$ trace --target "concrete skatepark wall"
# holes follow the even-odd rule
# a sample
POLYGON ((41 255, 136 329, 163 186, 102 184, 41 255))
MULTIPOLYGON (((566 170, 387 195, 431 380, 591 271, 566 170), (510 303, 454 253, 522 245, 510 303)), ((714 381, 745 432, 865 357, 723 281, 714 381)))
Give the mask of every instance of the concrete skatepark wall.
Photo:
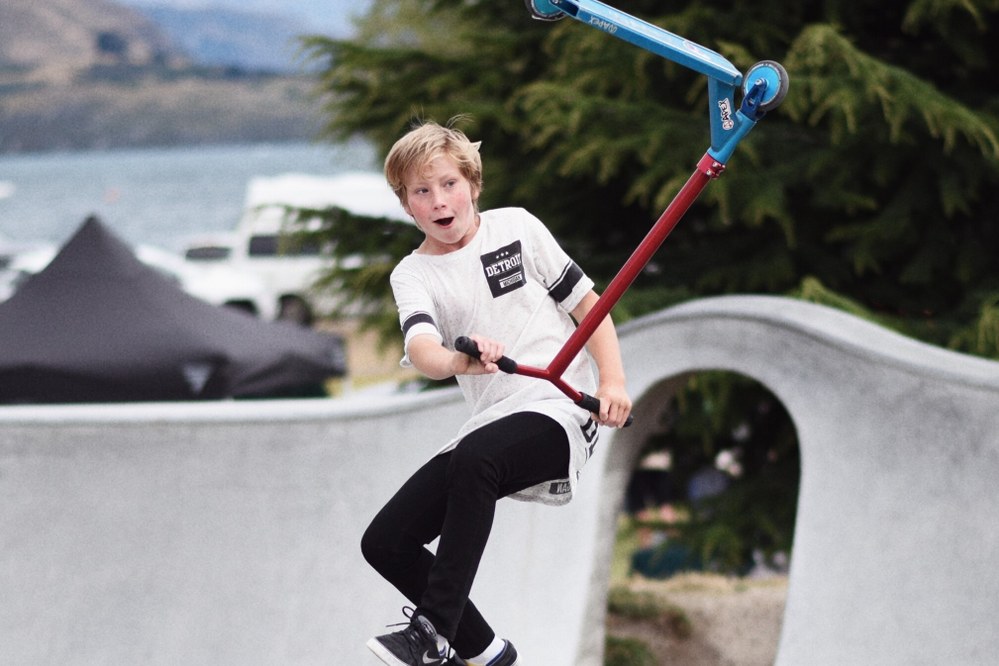
MULTIPOLYGON (((605 598, 617 509, 644 440, 657 426, 655 417, 686 374, 707 369, 736 371, 762 383, 784 403, 796 426, 803 457, 795 546, 778 664, 987 664, 999 653, 999 529, 999 364, 926 346, 828 308, 771 297, 727 297, 691 302, 623 326, 621 336, 637 424, 626 430, 603 433, 597 454, 584 473, 577 501, 560 509, 504 501, 472 596, 500 632, 514 638, 528 663, 550 666, 601 666, 605 598)), ((365 525, 386 498, 458 426, 466 410, 459 393, 447 391, 367 400, 340 400, 1 408, 0 424, 0 664, 374 664, 363 642, 400 616, 405 601, 363 564, 357 545, 365 525)))

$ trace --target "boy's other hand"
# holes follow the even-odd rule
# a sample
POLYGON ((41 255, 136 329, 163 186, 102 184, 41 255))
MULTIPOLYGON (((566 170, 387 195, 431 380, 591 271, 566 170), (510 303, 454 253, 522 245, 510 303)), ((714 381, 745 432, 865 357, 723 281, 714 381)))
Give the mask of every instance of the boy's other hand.
POLYGON ((468 336, 475 342, 479 350, 479 359, 477 360, 461 352, 455 352, 455 357, 456 374, 467 374, 471 375, 496 373, 500 370, 496 362, 504 355, 505 349, 503 343, 475 334, 468 336))
POLYGON ((607 385, 602 384, 598 389, 595 396, 600 402, 600 413, 594 415, 598 423, 606 426, 619 428, 624 426, 631 412, 632 402, 624 386, 615 384, 607 385))

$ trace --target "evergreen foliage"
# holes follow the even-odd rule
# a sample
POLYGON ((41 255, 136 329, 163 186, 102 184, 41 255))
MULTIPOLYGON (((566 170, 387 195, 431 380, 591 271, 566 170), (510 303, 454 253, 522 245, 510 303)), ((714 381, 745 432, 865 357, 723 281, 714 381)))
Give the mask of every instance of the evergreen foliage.
MULTIPOLYGON (((997 357, 994 305, 999 296, 997 180, 999 176, 999 82, 989 66, 997 61, 997 0, 844 0, 793 6, 780 2, 658 2, 635 0, 619 8, 721 52, 743 71, 762 58, 784 63, 793 81, 787 100, 740 144, 725 175, 707 189, 614 313, 620 320, 691 297, 734 292, 796 294, 835 305, 844 297, 902 332, 967 352, 997 357)), ((570 20, 550 24, 531 20, 521 3, 429 0, 378 0, 351 42, 312 37, 304 46, 313 59, 324 62, 321 86, 331 139, 363 134, 384 152, 415 119, 469 116, 463 129, 482 142, 487 175, 482 205, 524 205, 539 215, 600 284, 609 280, 684 182, 709 143, 705 77, 570 20)))
MULTIPOLYGON (((764 119, 738 147, 723 177, 711 183, 613 312, 618 322, 693 297, 731 293, 788 294, 842 308, 938 345, 999 360, 999 77, 991 70, 999 61, 999 0, 831 0, 810 3, 668 0, 621 0, 610 4, 721 53, 743 71, 759 60, 775 59, 786 67, 792 83, 783 105, 764 119)), ((532 20, 520 1, 444 0, 376 0, 354 41, 308 38, 304 50, 323 65, 320 88, 331 140, 364 135, 384 153, 415 119, 445 120, 466 113, 463 129, 482 142, 486 178, 481 207, 521 205, 536 213, 600 286, 610 280, 687 178, 709 143, 705 77, 568 19, 551 24, 532 20)), ((744 482, 757 484, 755 499, 770 508, 740 527, 737 516, 719 505, 713 515, 727 515, 737 541, 721 533, 702 536, 707 555, 731 561, 750 544, 771 550, 788 544, 794 516, 780 515, 771 488, 795 492, 798 470, 792 430, 766 448, 771 465, 747 466, 744 482)), ((331 279, 341 288, 373 292, 385 308, 384 273, 414 245, 385 243, 386 229, 354 224, 348 232, 341 221, 324 228, 348 252, 347 236, 380 233, 379 261, 366 279, 349 280, 336 271, 331 279)), ((682 411, 698 427, 697 415, 726 413, 729 420, 762 399, 752 390, 707 406, 705 386, 690 386, 699 399, 682 411)), ((730 444, 722 430, 702 427, 697 437, 713 436, 703 449, 705 461, 730 444)), ((675 452, 690 444, 681 427, 665 445, 675 452)), ((385 332, 397 331, 393 312, 375 309, 385 332)))

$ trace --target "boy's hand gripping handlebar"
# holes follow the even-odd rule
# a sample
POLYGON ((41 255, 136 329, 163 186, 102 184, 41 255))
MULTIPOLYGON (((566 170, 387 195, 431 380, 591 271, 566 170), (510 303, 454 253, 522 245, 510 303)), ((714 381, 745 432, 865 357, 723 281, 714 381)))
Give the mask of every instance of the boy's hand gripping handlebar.
MULTIPOLYGON (((550 381, 578 406, 594 414, 600 414, 600 402, 598 398, 574 389, 558 376, 554 375, 550 370, 521 365, 507 356, 503 356, 495 362, 500 370, 508 374, 516 374, 550 381)), ((480 353, 477 343, 467 336, 460 336, 455 341, 455 349, 479 361, 480 353)), ((633 416, 629 415, 623 427, 629 427, 633 422, 633 416)))

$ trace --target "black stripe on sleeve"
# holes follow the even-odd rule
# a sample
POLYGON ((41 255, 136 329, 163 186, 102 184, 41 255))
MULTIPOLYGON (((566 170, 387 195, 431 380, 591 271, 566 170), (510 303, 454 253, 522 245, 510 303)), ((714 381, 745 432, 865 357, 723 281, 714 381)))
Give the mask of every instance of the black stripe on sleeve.
POLYGON ((404 322, 402 328, 403 336, 405 337, 410 329, 414 326, 421 323, 427 323, 431 325, 436 329, 437 327, 432 317, 427 312, 418 312, 409 316, 404 322))
POLYGON ((569 297, 577 284, 584 278, 584 274, 581 268, 573 262, 569 262, 564 269, 562 274, 549 290, 549 294, 555 301, 560 303, 569 297))

